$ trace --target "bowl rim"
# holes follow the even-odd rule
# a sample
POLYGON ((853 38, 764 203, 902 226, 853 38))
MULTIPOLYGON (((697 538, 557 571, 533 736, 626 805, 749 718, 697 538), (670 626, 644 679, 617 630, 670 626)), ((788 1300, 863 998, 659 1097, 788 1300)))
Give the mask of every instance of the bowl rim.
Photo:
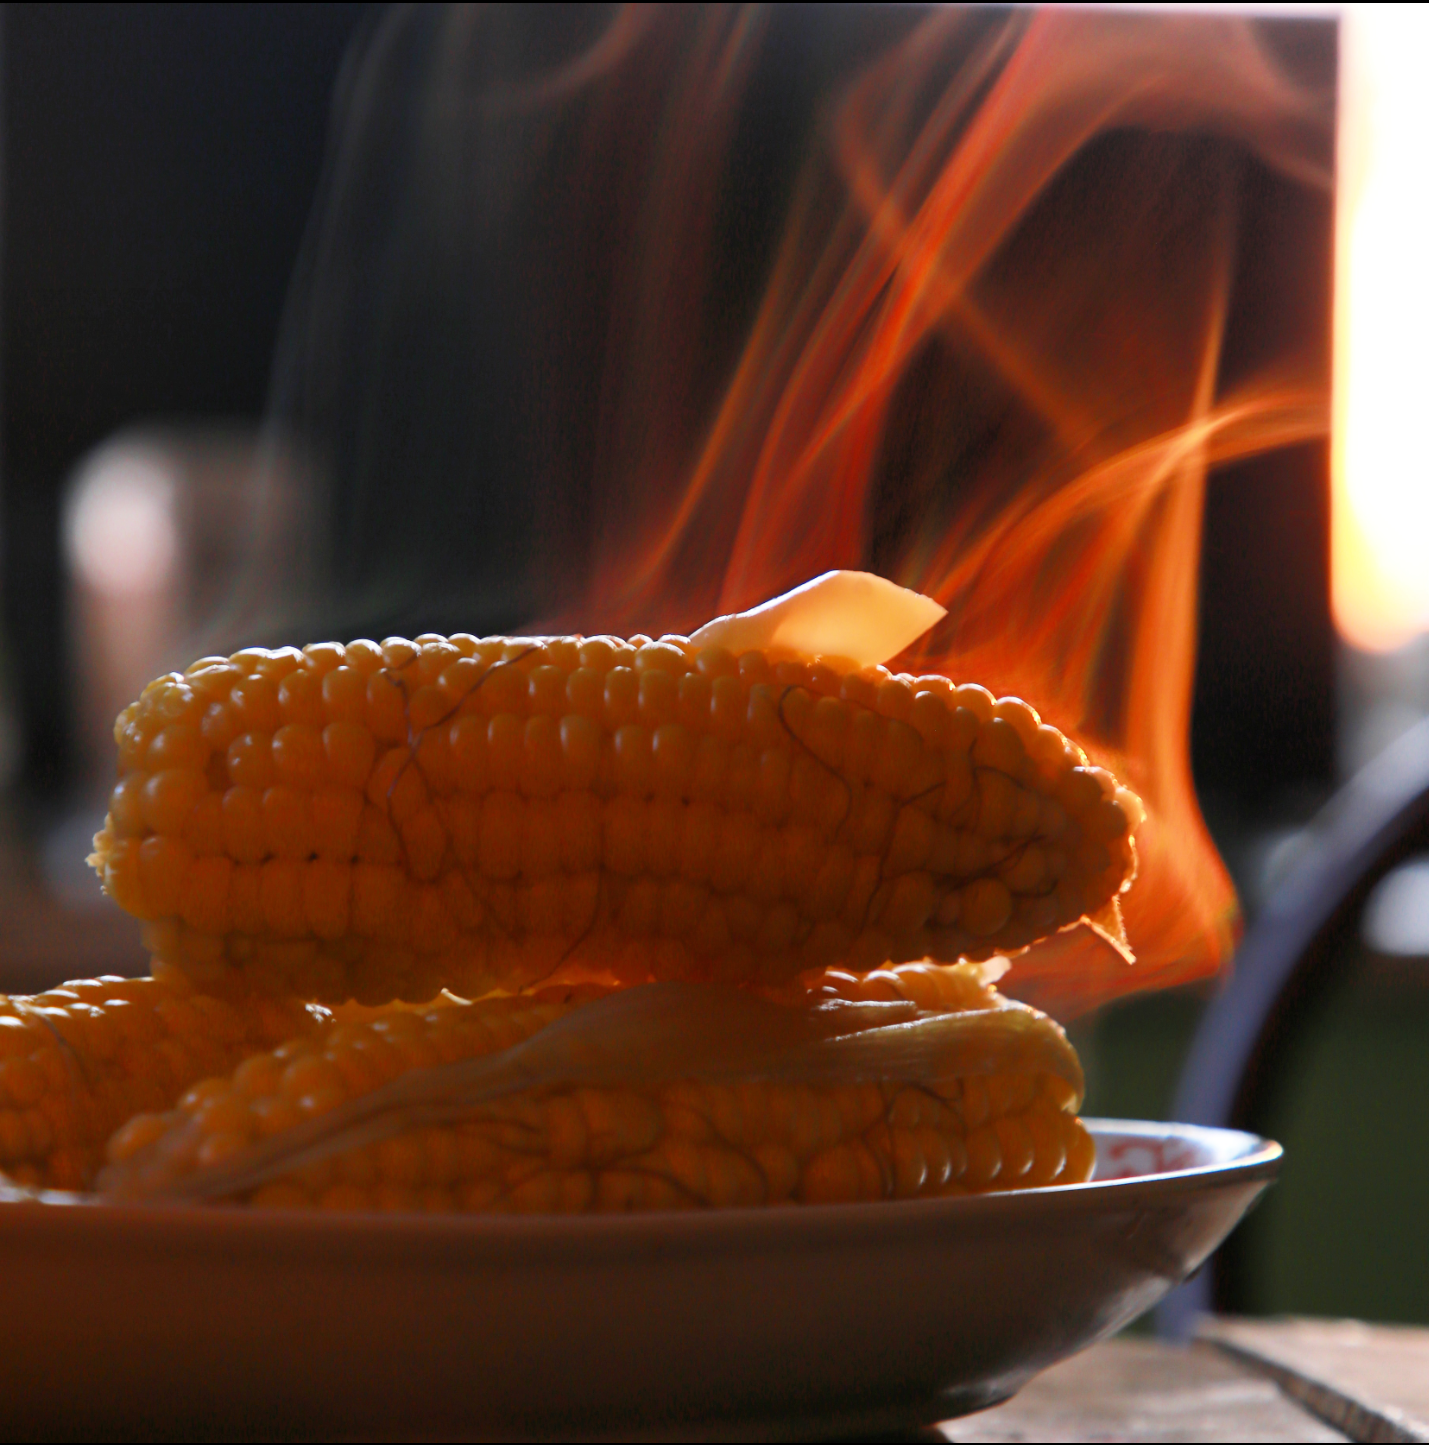
POLYGON ((155 1237, 169 1249, 222 1242, 228 1246, 281 1243, 307 1250, 413 1246, 476 1251, 623 1248, 657 1240, 664 1246, 718 1247, 720 1243, 748 1245, 752 1235, 772 1247, 809 1245, 854 1231, 938 1229, 1020 1221, 1047 1214, 1133 1210, 1216 1189, 1238 1188, 1275 1178, 1284 1155, 1279 1143, 1244 1131, 1178 1123, 1090 1118, 1083 1119, 1094 1138, 1119 1135, 1150 1140, 1183 1139, 1230 1157, 1175 1170, 969 1196, 777 1207, 554 1216, 255 1210, 235 1206, 107 1202, 94 1196, 58 1191, 0 1191, 0 1238, 117 1233, 135 1242, 155 1237))

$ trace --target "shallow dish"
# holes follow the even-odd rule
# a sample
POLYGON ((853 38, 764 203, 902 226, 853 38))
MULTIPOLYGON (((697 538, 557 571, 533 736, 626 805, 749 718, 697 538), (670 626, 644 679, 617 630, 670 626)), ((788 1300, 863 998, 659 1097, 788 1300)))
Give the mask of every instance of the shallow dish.
POLYGON ((1166 1124, 1089 1121, 1098 1146, 1097 1177, 1089 1184, 959 1199, 619 1217, 534 1218, 335 1215, 99 1205, 13 1204, 0 1207, 0 1387, 6 1435, 80 1433, 419 1436, 834 1434, 928 1423, 1003 1400, 1039 1370, 1115 1330, 1159 1300, 1222 1241, 1277 1172, 1280 1146, 1244 1133, 1166 1124))

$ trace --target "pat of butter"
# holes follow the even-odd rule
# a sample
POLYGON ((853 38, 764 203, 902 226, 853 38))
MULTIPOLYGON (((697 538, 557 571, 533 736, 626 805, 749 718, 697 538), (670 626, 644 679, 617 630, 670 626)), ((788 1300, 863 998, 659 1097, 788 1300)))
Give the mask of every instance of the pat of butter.
POLYGON ((721 646, 736 654, 755 649, 785 648, 809 657, 826 656, 850 660, 860 667, 882 663, 900 652, 947 615, 946 609, 932 599, 872 574, 854 571, 831 571, 748 611, 717 618, 692 633, 691 641, 702 646, 721 646))

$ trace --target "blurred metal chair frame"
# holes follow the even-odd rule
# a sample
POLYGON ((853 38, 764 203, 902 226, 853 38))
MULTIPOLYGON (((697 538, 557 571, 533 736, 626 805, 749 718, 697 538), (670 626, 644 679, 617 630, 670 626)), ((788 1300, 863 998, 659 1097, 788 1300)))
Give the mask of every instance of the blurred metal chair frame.
MULTIPOLYGON (((1330 800, 1308 829, 1308 836, 1287 876, 1240 943, 1229 984, 1211 1003, 1193 1040, 1172 1105, 1172 1119, 1211 1126, 1253 1128, 1275 1084, 1281 1055, 1305 1009, 1335 981, 1335 962, 1346 934, 1356 927, 1369 894, 1382 877, 1414 853, 1429 850, 1429 722, 1418 723, 1358 773, 1330 800)), ((1157 1312, 1157 1332, 1175 1339, 1191 1335, 1198 1314, 1233 1305, 1225 1262, 1216 1255, 1207 1268, 1169 1295, 1157 1312)))

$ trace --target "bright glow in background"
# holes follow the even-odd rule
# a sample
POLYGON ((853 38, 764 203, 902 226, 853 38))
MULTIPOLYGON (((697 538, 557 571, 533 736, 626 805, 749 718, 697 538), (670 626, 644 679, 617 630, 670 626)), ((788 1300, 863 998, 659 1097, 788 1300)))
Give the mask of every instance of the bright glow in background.
POLYGON ((1385 652, 1429 630, 1429 438, 1424 427, 1429 408, 1429 89, 1424 65, 1429 57, 1429 5, 1347 5, 1342 11, 1335 324, 1334 422, 1332 440, 1332 590, 1335 621, 1344 640, 1361 649, 1385 652))

